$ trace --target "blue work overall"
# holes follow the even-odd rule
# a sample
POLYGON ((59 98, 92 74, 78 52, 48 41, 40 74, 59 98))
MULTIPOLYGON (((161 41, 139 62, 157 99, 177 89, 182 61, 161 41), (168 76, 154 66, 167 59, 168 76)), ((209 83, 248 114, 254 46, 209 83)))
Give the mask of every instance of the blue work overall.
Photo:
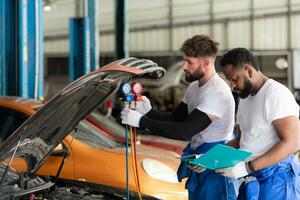
MULTIPOLYGON (((237 196, 237 188, 238 184, 236 179, 229 178, 218 174, 213 170, 206 169, 204 172, 198 173, 186 167, 186 162, 181 162, 177 172, 178 180, 181 182, 182 179, 188 177, 185 187, 188 191, 189 196, 189 200, 236 200, 237 196)), ((226 142, 222 141, 221 142, 209 143, 205 143, 201 145, 197 148, 193 150, 189 144, 184 148, 182 156, 186 156, 194 154, 202 154, 204 153, 213 147, 218 144, 223 144, 226 142)))
POLYGON ((300 167, 299 162, 295 155, 292 155, 278 163, 252 173, 247 177, 251 176, 252 180, 247 183, 243 182, 239 189, 238 200, 292 200, 300 200, 300 177, 299 175, 300 171, 300 167))

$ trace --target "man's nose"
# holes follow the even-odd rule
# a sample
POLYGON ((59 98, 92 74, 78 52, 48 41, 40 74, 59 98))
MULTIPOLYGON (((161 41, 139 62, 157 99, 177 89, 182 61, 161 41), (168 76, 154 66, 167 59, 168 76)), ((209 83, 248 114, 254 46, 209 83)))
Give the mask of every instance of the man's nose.
POLYGON ((234 92, 236 89, 237 85, 234 83, 236 82, 230 81, 230 87, 234 92))

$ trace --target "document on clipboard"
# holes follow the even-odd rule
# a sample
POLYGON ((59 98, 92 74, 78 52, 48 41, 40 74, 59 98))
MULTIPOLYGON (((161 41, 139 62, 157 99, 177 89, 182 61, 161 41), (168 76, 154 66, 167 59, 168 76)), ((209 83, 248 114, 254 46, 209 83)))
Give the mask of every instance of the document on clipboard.
POLYGON ((218 144, 198 158, 192 159, 191 159, 187 162, 194 165, 198 165, 205 168, 214 170, 219 169, 236 166, 235 165, 238 163, 245 160, 246 159, 253 154, 251 152, 239 149, 235 149, 235 148, 220 144, 218 144))
POLYGON ((178 157, 177 158, 184 162, 190 162, 200 157, 200 156, 196 154, 192 154, 190 155, 178 157))

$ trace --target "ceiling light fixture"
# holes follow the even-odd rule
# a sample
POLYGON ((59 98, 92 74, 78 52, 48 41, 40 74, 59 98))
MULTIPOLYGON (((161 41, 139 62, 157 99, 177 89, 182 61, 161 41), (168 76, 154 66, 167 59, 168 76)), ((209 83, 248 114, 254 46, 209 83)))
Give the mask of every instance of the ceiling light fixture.
POLYGON ((54 4, 55 4, 55 0, 44 0, 44 6, 43 4, 44 8, 43 6, 44 11, 48 12, 53 10, 54 4))

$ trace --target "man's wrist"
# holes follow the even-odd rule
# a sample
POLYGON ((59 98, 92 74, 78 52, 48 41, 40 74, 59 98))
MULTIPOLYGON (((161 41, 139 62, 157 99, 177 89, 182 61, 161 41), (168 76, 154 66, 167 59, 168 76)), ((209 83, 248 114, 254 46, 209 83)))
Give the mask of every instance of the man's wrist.
POLYGON ((152 108, 143 114, 145 115, 143 116, 146 116, 152 113, 150 112, 153 112, 153 108, 152 108))
POLYGON ((249 174, 255 171, 254 167, 253 166, 252 161, 250 161, 246 163, 246 169, 249 174))
POLYGON ((140 118, 139 122, 139 126, 142 127, 144 127, 145 120, 144 122, 145 116, 144 115, 140 118))

